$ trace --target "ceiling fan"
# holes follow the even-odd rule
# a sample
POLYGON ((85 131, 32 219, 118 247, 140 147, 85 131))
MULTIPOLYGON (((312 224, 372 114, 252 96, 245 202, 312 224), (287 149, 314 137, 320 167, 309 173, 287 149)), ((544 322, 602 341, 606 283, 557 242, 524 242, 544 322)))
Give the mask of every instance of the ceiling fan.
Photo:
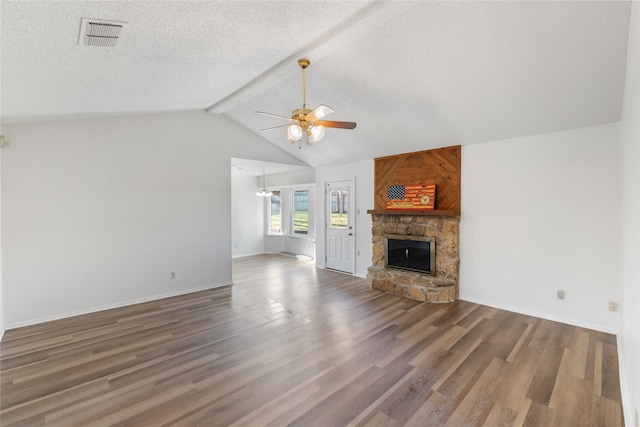
POLYGON ((298 63, 302 70, 303 108, 293 110, 291 117, 281 115, 258 111, 256 113, 284 119, 294 123, 262 129, 259 131, 267 131, 287 127, 287 138, 292 144, 301 140, 306 133, 307 139, 307 144, 312 145, 322 139, 325 133, 325 128, 355 129, 356 122, 328 121, 322 119, 334 111, 332 108, 321 104, 312 110, 306 108, 306 70, 310 63, 309 59, 298 59, 298 63))

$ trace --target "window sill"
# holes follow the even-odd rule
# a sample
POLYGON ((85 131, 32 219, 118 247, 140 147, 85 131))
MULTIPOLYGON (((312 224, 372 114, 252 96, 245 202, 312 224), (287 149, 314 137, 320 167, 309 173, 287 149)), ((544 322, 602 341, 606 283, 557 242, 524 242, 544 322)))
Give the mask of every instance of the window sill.
POLYGON ((288 237, 300 239, 302 239, 314 241, 316 240, 312 237, 308 235, 295 235, 291 234, 286 236, 288 237))

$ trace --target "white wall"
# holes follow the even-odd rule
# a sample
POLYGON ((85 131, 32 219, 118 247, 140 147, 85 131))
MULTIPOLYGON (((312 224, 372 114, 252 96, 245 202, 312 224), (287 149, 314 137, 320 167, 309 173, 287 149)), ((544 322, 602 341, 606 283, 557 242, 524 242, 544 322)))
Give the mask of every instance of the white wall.
POLYGON ((623 111, 620 126, 621 154, 621 207, 622 213, 621 224, 622 282, 621 326, 619 338, 619 347, 621 358, 622 385, 626 425, 632 426, 639 421, 633 420, 640 409, 640 260, 640 111, 639 103, 640 95, 639 77, 640 73, 639 61, 640 43, 640 4, 634 1, 632 5, 623 111))
POLYGON ((266 179, 268 185, 266 186, 272 188, 285 186, 285 187, 305 185, 315 183, 315 169, 310 167, 303 169, 281 173, 268 175, 266 179))
MULTIPOLYGON (((2 159, 0 152, 0 340, 1 340, 5 331, 4 310, 3 288, 2 259, 2 220, 1 197, 2 192, 1 189, 2 186, 1 183, 2 167, 1 169, 2 159)), ((1 95, 2 91, 0 86, 0 120, 2 116, 1 106, 2 104, 1 99, 1 95)), ((0 21, 2 17, 2 7, 0 7, 0 21)), ((2 135, 2 126, 0 123, 0 135, 2 135)), ((1 59, 0 61, 0 70, 1 68, 1 59)))
MULTIPOLYGON (((4 310, 3 286, 2 261, 2 206, 1 208, 2 192, 1 190, 2 186, 2 166, 1 168, 2 160, 2 148, 0 148, 0 340, 1 340, 5 331, 4 310)), ((0 135, 2 128, 0 125, 0 135)))
POLYGON ((239 257, 260 254, 264 254, 264 198, 256 196, 256 192, 260 185, 256 176, 231 175, 232 244, 232 257, 239 257))
POLYGON ((618 124, 607 125, 467 146, 462 149, 462 210, 460 232, 460 298, 489 305, 600 330, 615 332, 619 331, 619 313, 608 312, 608 301, 621 302, 619 249, 619 157, 618 124), (557 289, 566 291, 566 299, 562 301, 556 298, 557 289))
MULTIPOLYGON (((605 331, 616 332, 619 328, 620 314, 607 311, 609 299, 621 302, 619 253, 620 231, 618 227, 619 209, 619 159, 618 124, 588 128, 468 146, 463 147, 462 162, 461 271, 460 286, 461 298, 468 300, 605 331), (566 301, 556 300, 556 289, 566 290, 566 301)), ((373 160, 321 167, 316 170, 318 215, 317 228, 321 230, 325 221, 323 185, 328 181, 356 178, 356 208, 360 211, 356 218, 356 248, 361 253, 356 258, 356 275, 366 278, 366 270, 371 264, 371 219, 365 210, 373 208, 373 160)), ((325 234, 320 230, 317 234, 317 267, 324 268, 325 234)))
POLYGON ((265 241, 264 249, 264 253, 269 254, 278 254, 282 252, 286 251, 285 244, 285 237, 283 236, 270 235, 266 235, 264 239, 265 241))
POLYGON ((324 231, 326 220, 325 184, 330 181, 355 180, 355 214, 354 218, 355 222, 355 276, 366 278, 367 269, 372 263, 372 226, 371 215, 367 214, 367 210, 374 208, 374 163, 372 159, 363 161, 348 163, 340 165, 320 167, 316 169, 316 205, 318 214, 316 224, 317 230, 316 237, 317 267, 325 268, 326 235, 324 231))
POLYGON ((192 112, 4 126, 4 130, 11 138, 11 149, 4 152, 2 158, 3 253, 5 318, 7 328, 224 284, 231 283, 231 208, 230 157, 238 157, 285 163, 301 164, 297 160, 228 119, 198 111, 192 112), (170 280, 170 271, 176 271, 176 279, 170 280))

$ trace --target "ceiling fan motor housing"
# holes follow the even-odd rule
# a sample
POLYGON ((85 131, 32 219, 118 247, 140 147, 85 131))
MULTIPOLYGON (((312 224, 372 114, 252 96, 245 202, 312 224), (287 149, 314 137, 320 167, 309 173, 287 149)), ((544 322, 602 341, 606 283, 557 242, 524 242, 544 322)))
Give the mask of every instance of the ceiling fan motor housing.
POLYGON ((310 61, 308 59, 302 58, 298 60, 298 63, 301 68, 306 68, 310 65, 310 61))
POLYGON ((306 131, 309 125, 311 125, 315 119, 315 117, 309 116, 307 115, 313 111, 313 110, 305 108, 300 109, 292 110, 292 119, 298 121, 299 125, 302 129, 306 131))

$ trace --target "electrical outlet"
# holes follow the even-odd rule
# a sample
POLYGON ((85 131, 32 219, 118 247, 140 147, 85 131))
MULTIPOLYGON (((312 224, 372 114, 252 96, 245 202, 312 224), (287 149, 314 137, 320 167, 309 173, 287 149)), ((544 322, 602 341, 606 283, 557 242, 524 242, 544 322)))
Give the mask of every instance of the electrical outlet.
POLYGON ((170 271, 170 277, 171 279, 175 279, 176 278, 176 274, 173 270, 171 273, 170 271))
POLYGON ((613 312, 617 312, 618 308, 618 304, 617 302, 609 301, 609 311, 613 312))
POLYGON ((563 290, 557 290, 557 299, 564 300, 565 298, 565 291, 563 290))

